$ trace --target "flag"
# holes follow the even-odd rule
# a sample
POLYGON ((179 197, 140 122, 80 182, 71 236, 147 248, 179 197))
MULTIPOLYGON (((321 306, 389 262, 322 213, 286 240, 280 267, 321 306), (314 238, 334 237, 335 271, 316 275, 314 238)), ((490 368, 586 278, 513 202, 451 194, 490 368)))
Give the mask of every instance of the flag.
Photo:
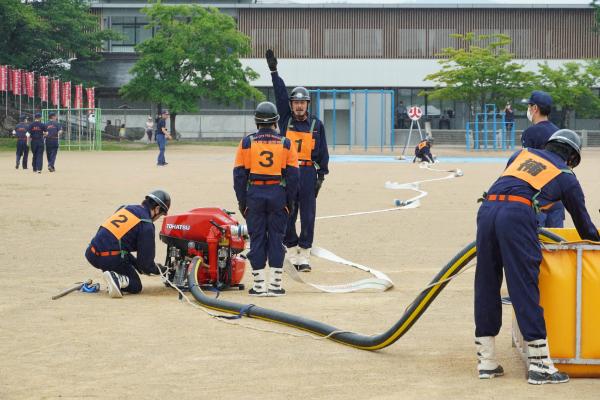
POLYGON ((13 86, 12 84, 13 90, 13 94, 16 95, 20 95, 21 93, 21 71, 19 70, 13 70, 13 86))
POLYGON ((7 90, 10 92, 12 92, 13 88, 13 72, 11 68, 9 66, 7 69, 7 90))
POLYGON ((26 95, 27 93, 26 89, 27 77, 27 72, 24 70, 22 70, 21 73, 21 90, 20 94, 22 95, 26 95))
POLYGON ((38 80, 39 80, 38 84, 39 90, 39 96, 42 102, 43 101, 48 102, 48 77, 46 76, 39 76, 38 80))
POLYGON ((93 88, 86 88, 87 100, 87 108, 94 109, 95 107, 95 88, 91 87, 93 88))
POLYGON ((54 78, 51 82, 51 101, 53 106, 60 107, 59 97, 60 91, 60 81, 54 78))
POLYGON ((31 98, 35 97, 34 84, 34 72, 28 72, 27 75, 27 80, 26 84, 27 92, 28 97, 31 98))
POLYGON ((62 88, 62 99, 61 103, 64 108, 71 108, 71 82, 64 82, 62 88))
POLYGON ((7 91, 8 89, 7 78, 8 80, 8 67, 3 65, 4 66, 0 66, 0 91, 7 91))
POLYGON ((75 86, 75 97, 74 101, 73 108, 82 108, 83 106, 83 88, 81 84, 75 86))

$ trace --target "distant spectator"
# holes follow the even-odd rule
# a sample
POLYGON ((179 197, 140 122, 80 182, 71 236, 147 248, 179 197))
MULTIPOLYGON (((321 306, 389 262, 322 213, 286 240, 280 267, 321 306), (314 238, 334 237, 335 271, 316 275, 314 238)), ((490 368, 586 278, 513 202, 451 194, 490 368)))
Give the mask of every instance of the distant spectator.
POLYGON ((405 127, 405 121, 408 116, 407 112, 407 108, 405 106, 403 101, 400 101, 397 108, 397 125, 399 129, 404 129, 405 127))
POLYGON ((148 138, 148 142, 151 142, 152 140, 152 136, 153 132, 154 124, 152 116, 148 116, 145 126, 146 133, 148 138))
POLYGON ((512 108, 510 103, 507 103, 505 109, 504 108, 506 127, 506 131, 511 133, 514 122, 514 112, 512 108))
POLYGON ((106 125, 104 129, 104 132, 108 134, 110 134, 110 130, 111 131, 113 126, 111 120, 107 120, 106 125))
POLYGON ((123 138, 124 137, 125 137, 126 130, 125 125, 126 124, 121 124, 119 131, 119 137, 123 138))

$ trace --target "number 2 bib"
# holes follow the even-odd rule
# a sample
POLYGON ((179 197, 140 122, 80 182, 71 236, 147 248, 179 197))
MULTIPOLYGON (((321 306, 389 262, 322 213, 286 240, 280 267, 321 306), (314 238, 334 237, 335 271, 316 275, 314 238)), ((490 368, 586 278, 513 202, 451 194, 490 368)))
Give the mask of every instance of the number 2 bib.
POLYGON ((126 234, 138 224, 141 220, 135 215, 126 209, 122 208, 118 210, 101 225, 109 231, 120 241, 122 237, 126 234))

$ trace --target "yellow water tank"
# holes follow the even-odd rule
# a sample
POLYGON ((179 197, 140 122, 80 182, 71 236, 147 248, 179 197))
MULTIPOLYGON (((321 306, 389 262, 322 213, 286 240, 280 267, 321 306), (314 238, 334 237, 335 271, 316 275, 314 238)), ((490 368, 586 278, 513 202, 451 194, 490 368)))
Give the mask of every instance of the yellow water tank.
MULTIPOLYGON (((542 251, 543 257, 539 275, 540 303, 544 310, 550 353, 556 367, 574 377, 600 377, 600 243, 582 242, 575 229, 548 229, 566 240, 564 244, 545 244, 542 251)), ((513 323, 513 336, 520 336, 517 325, 513 323)))

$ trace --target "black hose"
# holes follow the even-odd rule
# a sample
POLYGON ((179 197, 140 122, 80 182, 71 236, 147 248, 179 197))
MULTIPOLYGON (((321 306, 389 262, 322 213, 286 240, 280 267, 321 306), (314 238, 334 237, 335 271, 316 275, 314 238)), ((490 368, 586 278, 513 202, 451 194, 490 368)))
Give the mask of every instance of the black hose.
MULTIPOLYGON (((402 316, 391 328, 380 334, 369 336, 342 330, 323 323, 298 316, 252 305, 241 304, 206 296, 197 284, 197 271, 201 264, 201 258, 195 256, 188 273, 188 279, 190 290, 195 299, 207 308, 233 314, 240 314, 244 316, 274 322, 293 327, 312 333, 355 348, 366 350, 377 350, 387 347, 403 336, 423 314, 447 284, 451 278, 460 272, 476 255, 476 243, 472 242, 459 252, 434 278, 428 287, 419 294, 402 316)), ((562 241, 561 237, 545 230, 540 230, 539 238, 547 241, 562 241)))

